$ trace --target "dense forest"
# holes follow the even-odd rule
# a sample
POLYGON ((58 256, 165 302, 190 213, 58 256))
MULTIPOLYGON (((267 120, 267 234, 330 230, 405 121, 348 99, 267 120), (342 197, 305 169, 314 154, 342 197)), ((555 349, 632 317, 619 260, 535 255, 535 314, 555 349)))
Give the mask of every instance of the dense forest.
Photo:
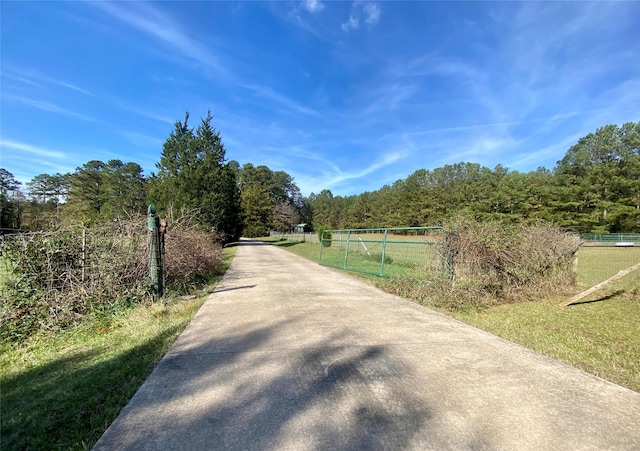
POLYGON ((582 138, 569 149, 553 170, 542 168, 526 173, 511 171, 500 165, 492 169, 473 163, 458 163, 431 170, 419 169, 405 179, 375 191, 347 197, 334 196, 328 189, 310 196, 308 201, 313 208, 313 224, 322 224, 334 228, 362 228, 400 226, 439 225, 461 215, 479 219, 497 219, 512 222, 547 220, 574 232, 640 232, 640 123, 625 123, 622 127, 608 125, 582 138))
POLYGON ((184 120, 178 122, 163 146, 157 172, 145 178, 142 168, 136 163, 113 160, 106 162, 91 160, 70 174, 39 174, 23 187, 8 170, 0 168, 0 229, 39 230, 60 222, 79 221, 89 225, 145 213, 148 202, 156 203, 162 211, 185 209, 193 213, 205 228, 217 231, 229 239, 245 236, 262 236, 273 230, 289 231, 293 224, 303 222, 314 228, 361 228, 438 225, 464 215, 477 220, 496 219, 509 222, 546 220, 573 232, 640 232, 640 122, 605 126, 580 139, 551 170, 542 167, 527 173, 512 171, 500 165, 492 169, 475 163, 463 162, 430 170, 420 168, 408 177, 374 191, 352 196, 334 196, 329 189, 303 197, 293 178, 284 171, 274 171, 266 166, 227 161, 220 134, 211 126, 211 113, 194 128, 189 126, 187 113, 184 120))

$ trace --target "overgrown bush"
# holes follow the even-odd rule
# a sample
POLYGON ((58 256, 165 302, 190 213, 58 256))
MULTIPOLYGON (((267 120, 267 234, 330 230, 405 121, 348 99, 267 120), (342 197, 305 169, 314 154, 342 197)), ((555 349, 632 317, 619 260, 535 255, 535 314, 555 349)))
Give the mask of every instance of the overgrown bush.
POLYGON ((326 227, 320 227, 317 232, 319 241, 323 247, 331 247, 332 234, 331 233, 326 227), (324 242, 323 240, 324 237, 324 242))
MULTIPOLYGON (((19 340, 43 329, 55 330, 75 325, 91 314, 109 315, 134 303, 150 301, 148 234, 146 219, 142 217, 128 221, 120 221, 84 230, 78 227, 62 226, 54 231, 5 237, 0 243, 0 257, 10 269, 0 282, 0 340, 19 340)), ((177 221, 166 236, 166 279, 168 284, 180 287, 183 292, 194 284, 205 280, 221 264, 221 250, 210 234, 197 230, 185 221, 177 221)))
POLYGON ((479 222, 465 220, 458 223, 446 239, 446 251, 453 263, 454 282, 475 282, 499 297, 508 297, 520 292, 528 293, 537 292, 547 293, 575 284, 575 275, 573 267, 574 257, 581 242, 577 235, 565 232, 554 226, 544 223, 525 225, 508 225, 498 222, 479 222))
POLYGON ((179 222, 169 229, 169 231, 165 237, 166 256, 165 260, 166 268, 166 280, 169 287, 185 293, 208 280, 218 269, 222 261, 222 254, 218 235, 211 233, 206 233, 193 226, 179 222))
POLYGON ((416 283, 402 280, 381 281, 385 289, 401 296, 407 297, 429 306, 448 309, 479 308, 497 304, 538 299, 569 292, 575 284, 574 259, 580 244, 579 237, 546 223, 523 225, 510 225, 499 222, 479 222, 468 219, 462 219, 447 228, 449 232, 442 254, 447 264, 451 279, 435 274, 426 281, 416 283))

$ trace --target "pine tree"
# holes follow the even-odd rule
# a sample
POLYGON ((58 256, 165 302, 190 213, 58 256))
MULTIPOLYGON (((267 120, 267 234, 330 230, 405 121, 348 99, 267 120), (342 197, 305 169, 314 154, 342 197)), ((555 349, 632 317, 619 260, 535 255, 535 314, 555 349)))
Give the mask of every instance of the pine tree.
POLYGON ((0 229, 5 228, 9 228, 16 229, 20 227, 20 206, 15 198, 19 191, 20 182, 16 180, 13 174, 3 168, 0 168, 0 229))
POLYGON ((225 162, 225 150, 219 133, 211 125, 212 118, 210 110, 207 117, 203 119, 195 131, 188 126, 189 112, 185 114, 184 122, 176 122, 174 130, 164 144, 161 159, 156 166, 160 171, 151 178, 150 200, 158 204, 161 209, 172 205, 178 208, 184 207, 198 212, 198 216, 203 226, 210 228, 221 234, 226 241, 239 238, 242 228, 240 213, 240 194, 237 182, 237 164, 225 162))

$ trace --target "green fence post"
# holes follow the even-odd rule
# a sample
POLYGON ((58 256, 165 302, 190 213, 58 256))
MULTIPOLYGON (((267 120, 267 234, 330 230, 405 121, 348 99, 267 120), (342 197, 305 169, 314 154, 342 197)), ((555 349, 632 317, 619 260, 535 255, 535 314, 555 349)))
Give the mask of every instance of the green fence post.
MULTIPOLYGON (((455 273, 455 264, 453 252, 449 247, 447 242, 449 238, 448 234, 445 229, 443 229, 444 237, 444 248, 446 251, 446 266, 444 266, 443 269, 446 267, 447 274, 447 278, 450 282, 453 281, 455 273)), ((454 228, 454 233, 457 233, 457 224, 454 228)))
POLYGON ((161 237, 159 219, 156 213, 156 207, 152 203, 148 208, 149 251, 149 259, 150 277, 153 288, 153 297, 155 301, 163 296, 164 292, 163 261, 163 241, 161 237))
POLYGON ((348 256, 350 240, 351 231, 349 230, 347 233, 347 237, 345 250, 344 263, 343 268, 346 269, 348 268, 348 256))
POLYGON ((382 257, 381 258, 380 277, 384 275, 384 269, 385 259, 386 245, 387 241, 388 229, 385 228, 384 231, 381 253, 382 257))

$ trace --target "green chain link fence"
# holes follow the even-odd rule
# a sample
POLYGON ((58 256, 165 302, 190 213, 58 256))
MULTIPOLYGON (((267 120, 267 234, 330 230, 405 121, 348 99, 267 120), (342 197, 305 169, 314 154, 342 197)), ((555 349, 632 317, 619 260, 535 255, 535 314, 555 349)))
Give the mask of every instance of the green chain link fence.
MULTIPOLYGON (((600 241, 596 246, 589 242, 585 242, 580 248, 577 254, 577 281, 578 285, 585 287, 593 286, 608 279, 616 274, 620 271, 631 267, 636 264, 640 263, 640 243, 633 246, 616 246, 614 241, 608 245, 604 245, 600 241)), ((614 289, 620 289, 627 290, 640 289, 640 271, 635 271, 615 283, 614 289)))
POLYGON ((623 233, 601 234, 584 233, 580 234, 580 238, 586 242, 593 244, 600 243, 604 244, 619 243, 636 243, 640 246, 640 234, 636 233, 623 233))
MULTIPOLYGON (((583 242, 577 254, 577 284, 586 287, 593 286, 615 275, 620 271, 631 267, 640 262, 640 233, 617 233, 613 234, 579 234, 583 242)), ((616 283, 614 288, 627 289, 640 288, 640 271, 635 271, 616 283)))
POLYGON ((3 255, 2 250, 3 249, 2 242, 5 238, 0 234, 0 297, 7 294, 7 286, 10 276, 13 271, 13 266, 10 261, 7 257, 3 255))

